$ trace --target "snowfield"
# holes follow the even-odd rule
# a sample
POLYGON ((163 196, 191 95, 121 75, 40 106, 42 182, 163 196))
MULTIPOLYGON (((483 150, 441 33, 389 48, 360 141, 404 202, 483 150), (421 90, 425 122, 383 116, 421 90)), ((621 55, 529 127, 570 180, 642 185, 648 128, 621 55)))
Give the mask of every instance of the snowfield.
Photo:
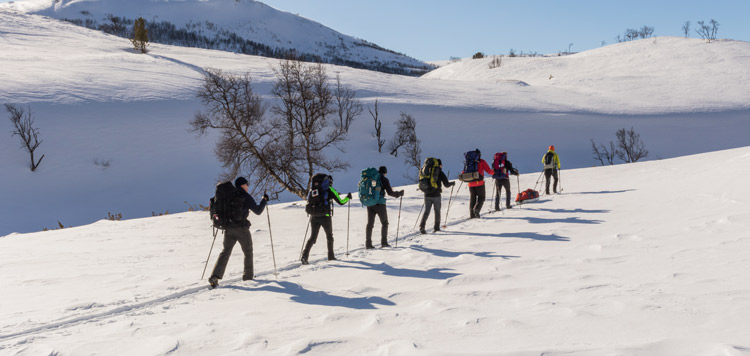
MULTIPOLYGON (((0 303, 0 353, 10 355, 229 355, 252 354, 291 355, 411 354, 420 355, 750 355, 750 286, 750 258, 746 255, 750 245, 750 190, 735 178, 750 174, 750 149, 742 148, 667 160, 563 171, 563 193, 501 212, 484 213, 480 220, 469 220, 465 185, 452 203, 446 231, 420 236, 413 229, 423 199, 413 186, 407 186, 399 225, 397 221, 398 200, 389 199, 390 245, 395 246, 397 224, 400 235, 397 248, 363 250, 366 211, 357 204, 337 209, 333 220, 337 262, 326 262, 324 242, 313 246, 310 266, 300 266, 298 260, 307 220, 300 202, 272 204, 269 210, 278 273, 275 277, 266 214, 251 217, 257 281, 241 282, 242 253, 237 247, 220 288, 210 291, 200 277, 212 239, 207 213, 201 211, 114 222, 103 220, 80 228, 0 237, 0 268, 3 297, 0 303), (733 186, 732 191, 695 190, 709 179, 717 186, 733 186), (351 220, 347 254, 347 214, 351 220)), ((521 188, 533 187, 537 174, 520 176, 521 188)), ((209 261, 209 272, 220 249, 215 245, 209 261)), ((448 193, 443 195, 445 219, 448 193)))
MULTIPOLYGON (((424 157, 440 157, 451 179, 461 170, 464 151, 480 148, 486 158, 505 150, 522 177, 511 180, 512 191, 538 187, 542 154, 554 143, 562 161, 562 193, 501 212, 488 212, 492 201, 485 202, 482 219, 468 219, 468 192, 465 186, 455 193, 448 217, 449 190, 443 193, 444 231, 419 236, 414 227, 423 201, 401 158, 377 152, 367 111, 353 123, 345 152, 331 152, 352 164, 348 170, 333 173, 339 192, 354 191, 361 169, 386 165, 393 185, 406 191, 399 219, 398 200, 388 199, 391 249, 363 250, 366 212, 356 201, 337 209, 333 221, 337 261, 326 262, 323 235, 312 249, 309 267, 298 264, 307 223, 303 202, 290 195, 272 203, 261 216, 251 215, 256 281, 241 282, 242 251, 236 246, 220 288, 211 291, 199 276, 208 262, 209 273, 220 251, 220 235, 207 259, 213 238, 207 212, 186 212, 189 206, 206 205, 221 169, 213 154, 216 135, 196 139, 187 124, 201 107, 195 96, 206 66, 251 75, 257 91, 270 103, 278 60, 216 51, 151 44, 149 55, 135 54, 128 41, 33 13, 49 7, 50 1, 28 0, 0 5, 0 104, 11 103, 31 108, 41 132, 43 161, 33 174, 7 119, 0 120, 0 273, 0 354, 5 355, 457 355, 556 356, 641 355, 750 356, 750 187, 743 181, 750 172, 750 80, 750 43, 723 39, 709 44, 694 39, 660 38, 618 44, 563 57, 503 58, 501 67, 489 69, 490 58, 448 63, 419 79, 327 65, 328 73, 354 89, 366 108, 379 100, 385 138, 390 139, 401 111, 415 116, 424 157), (593 168, 590 139, 606 144, 622 127, 636 129, 652 154, 645 162, 593 168), (104 220, 108 213, 124 215, 121 221, 104 220), (65 229, 41 232, 60 223, 65 229)), ((70 8, 92 1, 62 1, 70 8)))

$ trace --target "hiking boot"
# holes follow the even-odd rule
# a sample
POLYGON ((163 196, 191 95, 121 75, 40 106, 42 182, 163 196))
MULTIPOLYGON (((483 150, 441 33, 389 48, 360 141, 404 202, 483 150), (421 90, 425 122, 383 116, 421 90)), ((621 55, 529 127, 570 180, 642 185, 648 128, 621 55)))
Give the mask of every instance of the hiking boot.
POLYGON ((374 249, 374 246, 371 244, 367 245, 364 247, 367 249, 374 249))
POLYGON ((509 205, 505 207, 507 208, 505 209, 512 209, 513 207, 509 205))
POLYGON ((328 261, 336 261, 337 259, 333 256, 329 256, 328 259, 328 261))
POLYGON ((426 231, 424 227, 421 227, 419 231, 420 231, 420 234, 426 234, 426 231))
POLYGON ((213 289, 217 287, 218 287, 219 283, 218 282, 219 278, 215 276, 211 276, 208 280, 209 283, 211 288, 213 289))
POLYGON ((435 226, 433 232, 441 231, 440 227, 439 226, 435 226))
POLYGON ((480 212, 477 210, 475 210, 474 213, 474 218, 475 218, 479 219, 480 217, 480 212))
POLYGON ((301 260, 301 264, 304 265, 309 265, 308 259, 306 258, 302 258, 301 260))
POLYGON ((381 248, 391 247, 391 244, 390 246, 387 242, 385 243, 381 243, 381 248))

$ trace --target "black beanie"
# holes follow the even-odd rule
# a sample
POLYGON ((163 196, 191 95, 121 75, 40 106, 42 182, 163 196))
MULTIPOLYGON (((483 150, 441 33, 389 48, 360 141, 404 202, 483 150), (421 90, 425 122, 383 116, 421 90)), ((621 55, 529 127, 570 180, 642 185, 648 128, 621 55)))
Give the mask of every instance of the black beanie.
POLYGON ((243 177, 238 177, 235 181, 235 185, 238 189, 239 188, 243 185, 248 183, 247 179, 246 179, 243 177))
POLYGON ((382 174, 386 174, 387 172, 387 168, 384 166, 380 166, 378 170, 379 173, 382 174))

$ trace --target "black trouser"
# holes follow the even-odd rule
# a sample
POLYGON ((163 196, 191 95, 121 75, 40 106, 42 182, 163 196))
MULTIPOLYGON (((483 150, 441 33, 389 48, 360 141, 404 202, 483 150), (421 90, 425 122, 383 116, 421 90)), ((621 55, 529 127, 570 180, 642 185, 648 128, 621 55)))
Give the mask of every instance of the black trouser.
POLYGON ((470 194, 470 215, 472 218, 478 216, 481 209, 485 200, 486 194, 485 185, 480 185, 482 186, 472 187, 469 188, 470 194))
POLYGON ((434 230, 439 230, 440 226, 441 216, 441 196, 439 195, 436 197, 429 197, 425 196, 424 201, 424 212, 419 229, 424 230, 428 218, 430 214, 430 210, 434 209, 435 216, 434 223, 434 230))
POLYGON ((506 194, 506 208, 511 206, 510 179, 496 179, 495 182, 496 191, 495 200, 495 210, 500 210, 499 203, 501 196, 501 192, 502 188, 505 188, 506 194))
POLYGON ((334 242, 332 228, 332 218, 329 216, 324 216, 320 217, 313 217, 310 219, 311 229, 311 235, 305 247, 302 258, 307 261, 311 248, 315 244, 321 227, 322 227, 326 235, 327 242, 328 256, 329 259, 334 258, 333 247, 334 242))
POLYGON ((557 192, 558 176, 558 170, 553 168, 554 169, 545 169, 544 173, 546 180, 546 194, 551 194, 549 193, 550 181, 550 177, 554 177, 553 192, 555 193, 557 192))
POLYGON ((388 223, 387 210, 385 204, 376 204, 376 205, 367 207, 367 214, 366 237, 366 246, 371 248, 372 244, 372 231, 374 226, 375 220, 375 216, 377 215, 381 223, 381 245, 387 245, 388 223))
POLYGON ((253 278, 253 251, 251 235, 248 227, 231 227, 224 230, 223 249, 219 256, 214 268, 212 275, 220 279, 223 278, 227 264, 231 255, 234 246, 238 241, 244 254, 244 272, 243 277, 247 278, 253 278))

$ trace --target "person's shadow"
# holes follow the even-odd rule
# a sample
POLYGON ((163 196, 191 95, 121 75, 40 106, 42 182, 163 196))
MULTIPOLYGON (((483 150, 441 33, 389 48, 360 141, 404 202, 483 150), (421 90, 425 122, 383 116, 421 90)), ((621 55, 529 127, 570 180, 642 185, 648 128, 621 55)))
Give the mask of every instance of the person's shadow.
POLYGON ((444 272, 451 269, 443 268, 434 268, 427 270, 423 270, 403 268, 396 268, 385 263, 378 263, 378 264, 361 261, 348 261, 342 260, 340 266, 346 268, 351 268, 365 270, 367 269, 380 271, 385 275, 389 276, 418 278, 429 279, 448 279, 459 275, 458 273, 444 272))
POLYGON ((501 255, 497 255, 492 252, 463 252, 449 251, 437 249, 433 249, 422 246, 417 245, 409 247, 413 250, 432 254, 439 257, 444 257, 453 258, 458 257, 462 255, 473 255, 478 257, 493 258, 498 258, 507 259, 518 258, 521 256, 501 255))
POLYGON ((225 288, 254 292, 263 291, 287 294, 291 295, 291 300, 302 304, 317 305, 337 307, 344 307, 354 309, 376 309, 377 305, 392 306, 396 304, 387 299, 379 297, 355 297, 353 298, 333 295, 323 291, 311 291, 298 284, 284 281, 266 281, 258 280, 255 282, 266 283, 257 287, 235 286, 237 285, 228 286, 225 288))

